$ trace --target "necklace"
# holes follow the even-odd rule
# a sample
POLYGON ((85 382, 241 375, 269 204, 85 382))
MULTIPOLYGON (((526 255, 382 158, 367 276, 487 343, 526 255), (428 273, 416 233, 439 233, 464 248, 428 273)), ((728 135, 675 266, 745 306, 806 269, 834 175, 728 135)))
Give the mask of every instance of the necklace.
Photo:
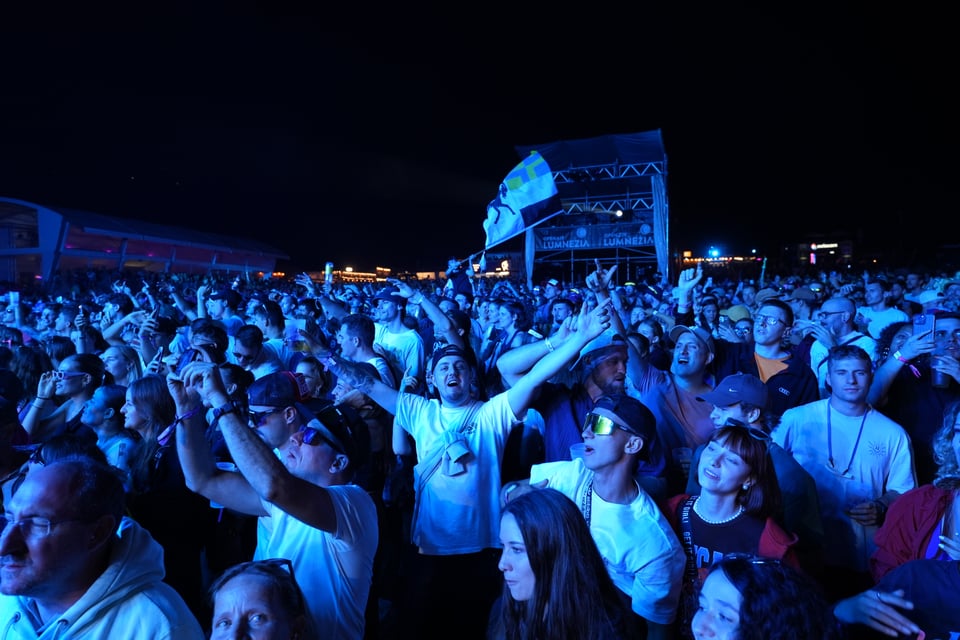
POLYGON ((699 498, 693 503, 693 510, 705 523, 713 525, 725 524, 732 521, 741 515, 744 511, 744 507, 740 505, 737 510, 731 515, 725 518, 717 520, 712 520, 705 517, 698 508, 699 498))
MULTIPOLYGON (((863 416, 855 443, 846 467, 840 474, 842 476, 847 476, 855 457, 864 428, 866 418, 871 409, 868 407, 863 416)), ((837 469, 833 455, 832 446, 832 411, 830 402, 828 400, 827 409, 828 445, 828 461, 831 468, 835 470, 837 469)))

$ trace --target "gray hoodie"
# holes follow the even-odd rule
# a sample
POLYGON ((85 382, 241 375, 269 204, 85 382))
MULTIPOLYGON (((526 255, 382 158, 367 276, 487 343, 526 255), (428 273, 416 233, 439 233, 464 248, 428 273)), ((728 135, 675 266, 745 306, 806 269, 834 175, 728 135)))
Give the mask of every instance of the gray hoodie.
POLYGON ((163 548, 133 519, 124 518, 117 532, 107 568, 76 603, 61 615, 41 626, 36 614, 37 610, 30 597, 0 595, 0 640, 30 640, 122 638, 126 640, 206 640, 201 627, 176 591, 163 582, 163 548))

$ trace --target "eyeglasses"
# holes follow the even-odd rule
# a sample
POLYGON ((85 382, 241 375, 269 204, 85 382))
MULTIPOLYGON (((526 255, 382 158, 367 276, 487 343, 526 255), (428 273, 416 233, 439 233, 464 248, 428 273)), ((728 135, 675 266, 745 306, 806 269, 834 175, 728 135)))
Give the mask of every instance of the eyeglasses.
POLYGON ((52 376, 54 380, 60 381, 71 378, 86 375, 82 372, 56 370, 52 372, 52 376))
POLYGON ((768 327, 772 327, 779 323, 786 324, 784 320, 773 316, 767 315, 758 315, 756 318, 756 322, 768 327))
POLYGON ((821 311, 817 313, 817 317, 822 320, 827 319, 830 315, 841 314, 845 311, 821 311))
POLYGON ((586 416, 582 430, 590 430, 594 435, 605 436, 611 435, 615 429, 619 428, 629 433, 633 433, 624 426, 618 424, 611 418, 590 412, 586 416))
POLYGON ((286 407, 279 407, 266 411, 259 412, 251 410, 248 411, 248 415, 249 421, 253 423, 256 426, 260 426, 265 418, 270 415, 283 411, 286 407))
POLYGON ((2 526, 2 532, 6 533, 11 526, 19 529, 22 536, 28 540, 35 540, 46 537, 50 534, 52 528, 61 524, 82 521, 79 519, 70 519, 53 522, 45 518, 35 517, 25 518, 16 522, 10 514, 5 514, 1 522, 2 526))

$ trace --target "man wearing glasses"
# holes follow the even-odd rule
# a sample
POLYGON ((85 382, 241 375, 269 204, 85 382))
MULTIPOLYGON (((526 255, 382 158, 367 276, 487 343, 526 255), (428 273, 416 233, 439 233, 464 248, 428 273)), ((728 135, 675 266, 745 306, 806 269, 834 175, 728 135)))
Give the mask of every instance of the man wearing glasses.
MULTIPOLYGON (((760 304, 758 311, 754 318, 754 344, 716 340, 716 352, 711 366, 716 377, 721 378, 738 372, 754 374, 763 381, 768 391, 767 410, 778 417, 787 409, 819 399, 815 376, 805 362, 790 349, 788 339, 794 323, 793 311, 788 303, 775 298, 769 298, 760 304)), ((693 324, 693 317, 689 306, 681 304, 677 317, 677 324, 693 324)))
MULTIPOLYGON (((176 431, 177 447, 187 484, 192 490, 234 511, 258 516, 269 523, 259 528, 255 559, 283 557, 291 561, 317 627, 332 639, 356 639, 364 636, 365 613, 379 537, 376 506, 366 490, 352 482, 369 457, 369 436, 362 421, 350 422, 334 407, 327 407, 315 416, 299 403, 285 404, 278 388, 264 388, 262 396, 251 393, 249 417, 241 405, 230 400, 217 367, 211 363, 192 362, 178 375, 167 376, 168 386, 182 420, 176 431), (207 426, 199 409, 203 405, 214 407, 212 427, 219 428, 239 473, 217 470, 204 434, 207 426), (290 436, 282 449, 273 450, 273 433, 282 433, 293 421, 294 412, 306 419, 306 424, 290 436), (266 420, 281 421, 280 425, 266 426, 266 420)), ((264 377, 285 375, 280 372, 264 377)))
POLYGON ((640 461, 648 458, 657 433, 655 416, 641 402, 627 395, 603 395, 598 398, 582 424, 582 436, 585 447, 583 458, 533 465, 529 480, 506 485, 502 493, 504 502, 532 488, 550 487, 561 491, 580 507, 612 578, 648 631, 646 638, 672 638, 671 630, 676 616, 686 556, 673 530, 654 500, 633 479, 640 461))
POLYGON ((176 590, 163 582, 162 547, 136 522, 124 516, 125 493, 120 477, 111 468, 86 457, 73 459, 60 460, 32 469, 6 506, 0 530, 0 613, 5 637, 122 638, 136 640, 163 638, 202 640, 205 636, 198 622, 176 590))
POLYGON ((817 376, 819 398, 823 399, 829 397, 829 392, 826 388, 828 355, 830 348, 841 345, 854 345, 864 349, 871 358, 876 360, 877 343, 875 339, 857 330, 855 322, 856 314, 856 307, 852 300, 844 297, 834 297, 826 300, 814 317, 816 321, 811 324, 810 329, 816 339, 810 347, 810 367, 817 376))

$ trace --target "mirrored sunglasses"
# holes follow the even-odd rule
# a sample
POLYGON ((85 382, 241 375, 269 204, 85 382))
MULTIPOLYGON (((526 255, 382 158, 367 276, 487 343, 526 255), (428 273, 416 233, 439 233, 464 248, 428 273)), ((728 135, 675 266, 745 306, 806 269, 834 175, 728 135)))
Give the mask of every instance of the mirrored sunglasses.
POLYGON ((607 436, 612 434, 616 428, 620 428, 629 433, 633 433, 631 431, 613 421, 611 418, 594 413, 588 413, 585 420, 582 430, 590 430, 594 435, 607 436))

